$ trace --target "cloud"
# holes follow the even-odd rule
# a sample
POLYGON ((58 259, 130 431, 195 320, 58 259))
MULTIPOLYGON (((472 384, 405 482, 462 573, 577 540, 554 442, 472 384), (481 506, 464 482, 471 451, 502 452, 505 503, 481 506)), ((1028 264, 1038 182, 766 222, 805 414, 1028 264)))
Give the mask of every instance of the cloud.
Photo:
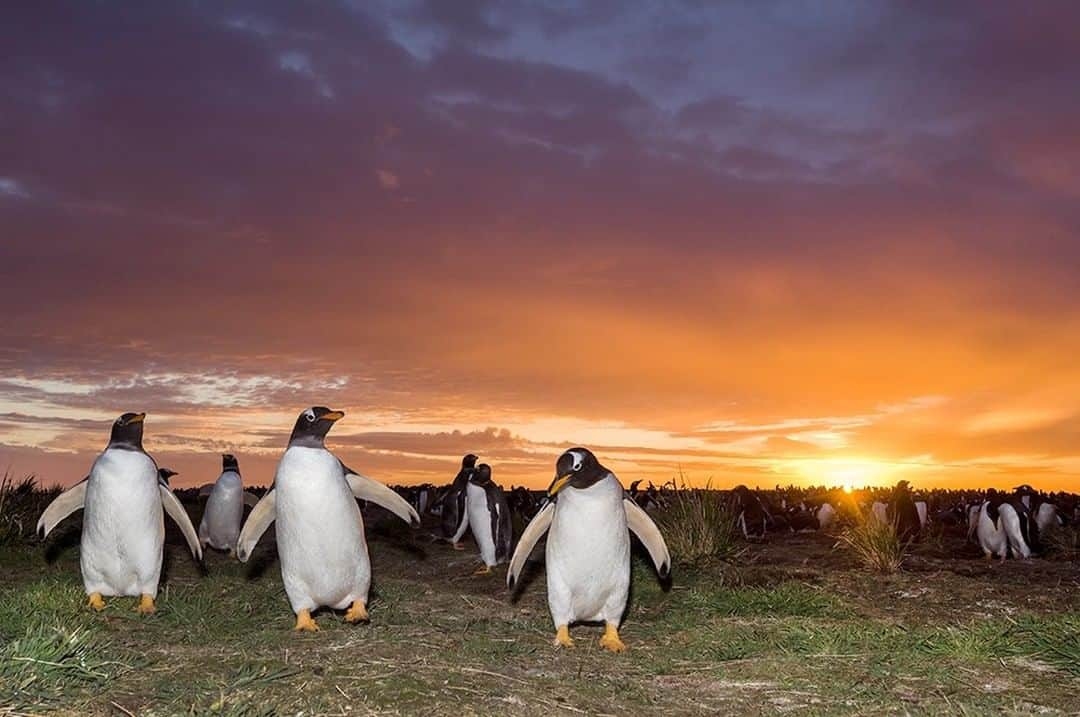
POLYGON ((129 10, 81 5, 20 7, 0 29, 10 59, 0 64, 7 152, 0 187, 6 250, 0 270, 0 408, 6 415, 0 438, 21 461, 59 450, 82 461, 103 442, 102 422, 133 405, 150 412, 170 461, 209 474, 221 445, 242 446, 268 472, 297 411, 314 403, 343 406, 356 423, 339 437, 348 456, 418 481, 452 472, 458 442, 488 446, 516 479, 544 480, 563 441, 593 440, 620 469, 660 477, 682 465, 701 472, 776 480, 780 460, 849 454, 912 462, 932 456, 949 476, 987 470, 986 460, 1050 470, 1048 480, 1066 481, 1077 454, 1061 404, 1080 399, 1080 375, 1066 357, 1080 350, 1076 152, 1075 8, 1057 3, 1024 10, 1001 4, 851 3, 811 12, 797 5, 667 3, 433 3, 296 6, 275 2, 242 8, 166 3, 129 10), (1014 422, 971 435, 965 425, 1001 413, 1055 416, 1035 426, 1014 422), (949 400, 909 407, 927 395, 949 400))

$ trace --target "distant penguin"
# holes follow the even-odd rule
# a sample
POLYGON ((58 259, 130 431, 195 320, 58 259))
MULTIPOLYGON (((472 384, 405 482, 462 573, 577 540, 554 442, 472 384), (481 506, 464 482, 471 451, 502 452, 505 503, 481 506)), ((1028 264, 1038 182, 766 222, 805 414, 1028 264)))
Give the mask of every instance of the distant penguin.
POLYGON ((460 524, 452 540, 456 544, 460 542, 466 529, 470 529, 477 544, 484 564, 475 574, 486 574, 491 572, 491 568, 509 559, 513 540, 511 514, 507 500, 501 488, 491 479, 491 467, 480 463, 470 475, 466 487, 466 507, 460 524))
MULTIPOLYGON (((917 540, 920 536, 922 524, 919 512, 911 496, 907 480, 900 480, 894 488, 892 497, 888 505, 887 516, 896 527, 897 537, 902 541, 917 540)), ((925 502, 923 508, 925 512, 925 502)))
POLYGON ((1034 519, 1040 535, 1065 524, 1056 505, 1048 501, 1041 503, 1035 512, 1034 519))
POLYGON ((978 542, 988 560, 995 556, 1005 560, 1011 548, 1014 557, 1025 559, 1031 557, 1030 534, 1024 523, 1030 523, 1022 503, 1012 504, 1004 499, 996 490, 991 489, 981 507, 976 530, 978 542))
MULTIPOLYGON (((744 485, 739 485, 733 491, 736 504, 737 522, 745 538, 758 537, 764 538, 766 532, 769 515, 761 499, 752 491, 744 485)), ((800 529, 793 526, 793 530, 800 529)))
POLYGON ((244 491, 237 460, 233 454, 222 454, 222 472, 209 491, 206 504, 198 532, 200 544, 234 554, 242 523, 244 505, 252 507, 259 501, 255 496, 244 491))
POLYGON ((977 542, 976 533, 980 518, 981 509, 984 501, 973 501, 965 507, 968 526, 967 536, 969 541, 977 542))
MULTIPOLYGON (((471 474, 475 469, 478 457, 470 453, 463 457, 460 469, 449 488, 440 499, 441 513, 441 525, 444 537, 449 539, 454 535, 462 520, 465 512, 466 487, 471 474)), ((458 549, 464 548, 454 541, 454 547, 458 549)))
POLYGON ((295 630, 318 631, 311 613, 323 606, 346 610, 345 619, 351 623, 368 620, 367 605, 371 574, 363 520, 356 498, 375 503, 413 525, 419 525, 419 517, 412 506, 387 486, 352 471, 325 447, 325 435, 345 413, 324 407, 312 407, 301 412, 296 421, 286 449, 278 465, 273 486, 253 509, 242 529, 237 544, 237 556, 242 562, 248 560, 255 545, 270 524, 276 520, 276 536, 284 587, 296 617, 295 630))
POLYGON ((817 508, 815 515, 818 525, 818 530, 824 530, 831 526, 836 519, 837 511, 830 503, 826 502, 817 508))
POLYGON ((178 473, 168 468, 159 468, 158 470, 159 480, 167 486, 171 485, 170 484, 170 478, 178 474, 178 473))
POLYGON ((194 528, 178 499, 162 480, 156 462, 144 451, 142 443, 145 413, 125 413, 113 423, 109 444, 95 461, 88 477, 60 495, 46 508, 36 527, 43 538, 63 519, 80 508, 84 509, 80 553, 80 566, 89 606, 96 610, 105 609, 104 596, 140 596, 137 612, 149 614, 154 612, 163 555, 164 536, 163 508, 181 529, 194 557, 201 561, 202 554, 194 528))
POLYGON ((555 645, 571 648, 569 624, 581 621, 601 621, 605 623, 605 632, 599 644, 607 650, 617 652, 626 649, 617 631, 626 607, 630 580, 630 542, 628 530, 634 532, 646 548, 660 576, 665 577, 670 569, 670 555, 662 536, 654 523, 623 489, 615 475, 599 463, 591 451, 579 447, 567 451, 558 458, 554 479, 548 490, 549 500, 526 528, 513 555, 507 574, 507 586, 512 590, 529 555, 540 538, 550 530, 546 545, 546 567, 549 610, 556 629, 555 645))
POLYGON ((880 522, 884 524, 889 523, 888 510, 886 503, 879 501, 873 501, 871 508, 871 514, 880 522))

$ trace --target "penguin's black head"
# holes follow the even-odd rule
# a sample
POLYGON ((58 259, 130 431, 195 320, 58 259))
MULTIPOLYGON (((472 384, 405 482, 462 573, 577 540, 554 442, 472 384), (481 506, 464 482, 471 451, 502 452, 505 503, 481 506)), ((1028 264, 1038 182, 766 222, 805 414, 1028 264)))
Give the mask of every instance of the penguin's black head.
POLYGON ((462 469, 470 469, 475 468, 478 456, 470 453, 464 456, 462 460, 462 469))
POLYGON ((491 467, 487 464, 480 464, 470 473, 469 480, 472 484, 482 485, 491 481, 491 467))
POLYGON ((608 473, 607 469, 600 465, 593 453, 585 448, 577 447, 567 451, 560 456, 556 464, 556 470, 554 479, 548 490, 548 496, 553 497, 567 486, 582 489, 590 487, 605 477, 608 473))
POLYGON ((142 450, 143 423, 146 415, 145 413, 134 413, 128 412, 120 416, 112 425, 109 447, 115 447, 142 450))
POLYGON ((238 472, 238 461, 233 454, 226 453, 222 455, 222 467, 223 471, 233 471, 238 472))
POLYGON ((171 469, 165 468, 159 468, 158 472, 160 480, 167 485, 169 485, 169 479, 173 476, 179 474, 171 469))
POLYGON ((305 447, 323 447, 325 436, 336 421, 341 419, 345 414, 340 411, 334 411, 325 407, 317 406, 305 410, 300 413, 290 437, 289 445, 297 445, 305 447))

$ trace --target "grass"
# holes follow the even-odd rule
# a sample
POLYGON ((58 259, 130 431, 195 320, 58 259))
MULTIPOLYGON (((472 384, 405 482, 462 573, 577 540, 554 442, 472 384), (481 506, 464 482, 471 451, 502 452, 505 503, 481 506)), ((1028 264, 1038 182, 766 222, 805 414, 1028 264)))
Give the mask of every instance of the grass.
POLYGON ((0 545, 10 545, 28 540, 34 536, 37 521, 46 506, 59 493, 59 489, 42 490, 36 483, 36 478, 32 475, 17 480, 6 470, 0 480, 0 545))
POLYGON ((31 621, 19 637, 5 643, 0 650, 0 684, 4 685, 0 699, 0 709, 21 710, 52 707, 61 703, 64 698, 101 686, 130 669, 131 665, 109 658, 114 648, 92 625, 70 626, 70 622, 51 621, 31 621))
POLYGON ((1061 526, 1053 525, 1044 533, 1040 537, 1046 552, 1049 557, 1062 560, 1075 560, 1080 559, 1080 528, 1074 525, 1061 526))
POLYGON ((270 716, 274 714, 704 714, 1030 713, 1074 710, 1080 682, 1080 610, 1075 602, 1080 566, 1068 561, 1016 561, 988 566, 979 559, 922 557, 900 573, 871 576, 833 548, 831 538, 815 535, 784 536, 746 548, 722 565, 710 557, 681 568, 670 585, 660 583, 645 555, 633 558, 631 601, 621 631, 630 651, 614 656, 600 650, 598 627, 574 626, 575 649, 554 650, 542 566, 529 566, 517 597, 505 593, 501 568, 492 577, 472 578, 476 550, 457 552, 420 534, 403 533, 386 524, 369 527, 374 580, 370 625, 346 626, 338 613, 318 613, 321 633, 295 635, 270 533, 260 545, 250 567, 211 552, 206 575, 197 570, 178 538, 167 545, 166 571, 155 616, 137 616, 133 599, 113 598, 101 614, 87 610, 78 571, 78 545, 12 544, 0 549, 0 713, 270 716))
POLYGON ((882 573, 893 573, 899 570, 905 559, 909 545, 898 538, 896 522, 882 521, 867 513, 862 513, 854 524, 840 531, 836 545, 850 550, 860 564, 869 569, 882 573))
POLYGON ((704 488, 687 488, 681 475, 682 484, 679 489, 668 496, 666 506, 658 511, 654 517, 664 536, 674 562, 683 565, 696 565, 718 559, 723 560, 732 558, 741 550, 736 527, 736 515, 726 494, 711 489, 709 485, 704 488))

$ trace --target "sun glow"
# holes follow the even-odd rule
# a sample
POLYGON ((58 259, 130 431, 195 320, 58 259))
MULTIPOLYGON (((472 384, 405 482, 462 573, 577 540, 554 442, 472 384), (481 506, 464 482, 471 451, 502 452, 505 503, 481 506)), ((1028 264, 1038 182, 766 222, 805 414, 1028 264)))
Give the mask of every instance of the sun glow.
POLYGON ((848 492, 857 487, 890 483, 896 471, 894 466, 886 462, 868 458, 829 458, 827 459, 803 459, 788 461, 778 467, 778 472, 795 475, 801 482, 813 484, 823 484, 830 487, 841 487, 848 492))

